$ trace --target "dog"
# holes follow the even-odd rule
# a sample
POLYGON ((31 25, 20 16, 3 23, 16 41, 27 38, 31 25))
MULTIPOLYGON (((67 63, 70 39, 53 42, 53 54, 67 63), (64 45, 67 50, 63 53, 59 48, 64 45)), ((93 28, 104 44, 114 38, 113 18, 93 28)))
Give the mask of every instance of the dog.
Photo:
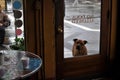
POLYGON ((89 42, 85 40, 75 39, 73 39, 74 42, 72 50, 72 55, 74 56, 87 55, 87 49, 85 45, 85 44, 89 42))

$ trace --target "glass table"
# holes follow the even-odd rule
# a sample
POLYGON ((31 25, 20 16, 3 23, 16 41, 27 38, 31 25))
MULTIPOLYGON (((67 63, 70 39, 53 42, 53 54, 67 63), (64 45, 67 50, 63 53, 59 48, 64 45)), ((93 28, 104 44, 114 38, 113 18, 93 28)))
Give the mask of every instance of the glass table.
POLYGON ((39 70, 42 65, 42 59, 37 55, 33 53, 26 51, 9 50, 8 50, 1 50, 0 53, 0 80, 14 80, 23 79, 30 76, 39 70))

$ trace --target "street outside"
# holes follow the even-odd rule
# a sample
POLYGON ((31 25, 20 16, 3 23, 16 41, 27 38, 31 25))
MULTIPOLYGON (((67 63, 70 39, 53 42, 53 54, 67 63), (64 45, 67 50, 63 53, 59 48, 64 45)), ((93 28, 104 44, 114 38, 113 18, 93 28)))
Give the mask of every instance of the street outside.
POLYGON ((70 57, 72 57, 72 46, 74 42, 73 41, 74 38, 83 39, 81 40, 86 40, 89 42, 86 45, 88 51, 88 55, 98 54, 99 52, 100 42, 99 44, 100 40, 100 18, 101 8, 100 1, 96 1, 96 2, 81 0, 83 1, 75 0, 65 0, 65 10, 64 27, 64 56, 65 58, 70 57))

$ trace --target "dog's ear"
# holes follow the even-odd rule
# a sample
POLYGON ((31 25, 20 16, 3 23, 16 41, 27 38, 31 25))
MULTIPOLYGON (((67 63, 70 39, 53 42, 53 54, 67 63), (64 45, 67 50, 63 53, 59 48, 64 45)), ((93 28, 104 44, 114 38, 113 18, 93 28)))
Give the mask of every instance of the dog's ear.
POLYGON ((88 43, 88 41, 87 40, 83 40, 84 44, 88 43))
POLYGON ((73 39, 74 42, 77 42, 75 41, 79 39, 73 39))

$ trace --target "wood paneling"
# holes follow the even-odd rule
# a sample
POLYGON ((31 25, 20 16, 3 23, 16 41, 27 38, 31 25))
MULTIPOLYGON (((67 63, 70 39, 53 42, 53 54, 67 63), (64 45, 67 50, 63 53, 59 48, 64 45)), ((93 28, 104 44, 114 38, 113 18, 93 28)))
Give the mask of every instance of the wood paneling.
POLYGON ((42 67, 39 72, 37 77, 35 76, 34 75, 35 80, 39 80, 41 77, 41 80, 54 79, 55 79, 56 73, 56 62, 55 58, 56 60, 55 53, 55 39, 54 22, 54 7, 53 0, 28 0, 30 1, 24 0, 24 9, 25 17, 24 15, 25 19, 24 18, 25 22, 25 36, 26 46, 26 50, 34 53, 38 55, 42 58, 43 62, 42 67))
POLYGON ((43 30, 44 40, 44 53, 45 67, 45 78, 46 80, 49 79, 54 78, 56 75, 56 65, 55 50, 55 32, 54 25, 55 27, 54 22, 54 7, 53 0, 43 0, 44 7, 43 5, 44 9, 43 7, 43 16, 44 16, 43 20, 43 24, 44 32, 43 30))

